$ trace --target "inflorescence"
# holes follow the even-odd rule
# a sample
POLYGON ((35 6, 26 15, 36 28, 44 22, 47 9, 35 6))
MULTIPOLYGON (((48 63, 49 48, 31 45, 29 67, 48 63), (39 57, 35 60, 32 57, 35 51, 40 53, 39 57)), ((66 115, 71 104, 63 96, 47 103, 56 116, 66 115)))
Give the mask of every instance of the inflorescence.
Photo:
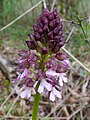
POLYGON ((25 50, 22 50, 19 54, 18 65, 19 75, 16 80, 23 80, 23 90, 21 94, 19 95, 23 98, 25 98, 29 99, 32 93, 36 94, 37 92, 41 94, 42 93, 45 91, 46 95, 48 95, 50 100, 55 102, 55 98, 62 98, 61 92, 62 92, 63 83, 67 83, 68 81, 67 82, 66 72, 68 71, 69 65, 69 61, 67 58, 66 54, 60 51, 60 48, 65 44, 64 39, 62 24, 60 20, 59 14, 56 9, 51 12, 46 8, 39 16, 37 20, 37 24, 33 25, 34 34, 28 34, 30 40, 25 41, 29 49, 25 50))

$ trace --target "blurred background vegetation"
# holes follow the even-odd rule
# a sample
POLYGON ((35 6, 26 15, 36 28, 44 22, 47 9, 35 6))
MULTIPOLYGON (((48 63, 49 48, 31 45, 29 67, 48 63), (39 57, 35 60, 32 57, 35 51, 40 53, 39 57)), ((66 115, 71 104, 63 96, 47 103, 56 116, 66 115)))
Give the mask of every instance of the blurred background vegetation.
MULTIPOLYGON (((64 29, 65 39, 66 40, 69 34, 73 27, 74 25, 75 27, 74 31, 67 44, 66 45, 67 50, 69 51, 84 64, 89 68, 90 68, 90 16, 90 0, 56 0, 54 8, 55 7, 57 8, 62 20, 64 29)), ((2 31, 0 31, 0 54, 4 54, 8 58, 13 59, 13 56, 16 60, 17 55, 19 50, 26 48, 25 44, 24 43, 25 40, 29 39, 27 35, 28 34, 33 32, 33 27, 32 29, 33 24, 35 24, 37 16, 40 14, 43 9, 43 4, 40 4, 40 5, 31 11, 26 15, 7 28, 2 31)), ((0 0, 0 29, 15 19, 29 9, 39 2, 41 0, 0 0)), ((1 97, 0 98, 0 103, 2 104, 5 100, 5 99, 10 92, 11 88, 10 86, 11 84, 6 78, 2 77, 1 78, 1 73, 0 75, 0 94, 3 96, 5 89, 5 95, 7 96, 1 97), (2 79, 4 80, 2 83, 2 79)), ((24 101, 21 101, 19 105, 19 101, 17 101, 17 103, 13 108, 11 111, 12 116, 13 115, 17 115, 17 113, 15 113, 17 106, 21 106, 20 109, 20 111, 18 111, 18 114, 22 116, 27 114, 27 111, 24 111, 23 105, 21 104, 25 104, 24 101)), ((6 106, 4 108, 4 115, 7 114, 7 113, 10 108, 12 104, 12 98, 15 98, 15 96, 13 96, 6 106)), ((82 77, 85 75, 83 69, 80 69, 79 74, 80 72, 80 77, 82 77)), ((49 4, 52 5, 53 1, 54 0, 46 0, 47 6, 49 2, 49 4)), ((0 112, 0 115, 2 115, 2 112, 0 112)), ((71 57, 70 59, 72 61, 73 61, 71 57)), ((81 119, 76 119, 79 120, 81 119)))
MULTIPOLYGON (((28 39, 27 36, 28 33, 32 33, 32 26, 36 21, 37 16, 39 15, 43 8, 43 5, 41 4, 26 15, 20 19, 12 25, 4 30, 0 32, 1 39, 0 42, 0 47, 3 42, 9 42, 9 45, 14 46, 17 42, 17 45, 19 41, 20 42, 19 46, 20 48, 24 48, 24 44, 22 42, 26 39, 28 39), (8 40, 2 40, 2 37, 6 38, 8 40)), ((61 18, 67 20, 71 21, 72 20, 78 23, 79 21, 77 16, 81 17, 79 18, 84 18, 90 15, 89 10, 90 12, 90 1, 88 0, 57 0, 55 5, 60 13, 61 14, 61 18)), ((30 8, 38 2, 40 1, 38 0, 4 0, 0 0, 0 28, 1 28, 9 23, 30 8)), ((71 39, 69 45, 71 45, 76 44, 71 52, 76 53, 73 55, 78 55, 77 50, 78 48, 82 47, 82 45, 86 46, 87 49, 88 45, 88 44, 86 40, 87 38, 89 42, 90 40, 89 41, 90 33, 90 23, 88 23, 87 19, 86 19, 82 21, 83 31, 82 29, 80 25, 69 23, 66 21, 67 22, 63 22, 65 31, 65 38, 66 38, 71 29, 72 26, 75 25, 77 34, 75 32, 71 39), (84 31, 86 35, 84 35, 83 30, 85 30, 84 31)), ((50 5, 51 3, 52 5, 53 0, 49 0, 50 5)))

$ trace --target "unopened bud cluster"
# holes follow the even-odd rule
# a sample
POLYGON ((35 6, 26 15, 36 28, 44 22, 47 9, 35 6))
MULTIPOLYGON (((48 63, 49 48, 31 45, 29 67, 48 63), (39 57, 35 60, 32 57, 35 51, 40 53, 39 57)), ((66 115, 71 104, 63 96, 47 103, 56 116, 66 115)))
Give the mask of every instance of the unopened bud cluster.
POLYGON ((54 53, 56 53, 64 44, 64 38, 63 34, 62 23, 61 23, 59 15, 56 9, 52 12, 51 12, 47 9, 45 9, 39 16, 37 20, 37 24, 33 25, 34 33, 35 34, 29 35, 30 39, 29 43, 27 40, 26 42, 31 49, 36 49, 37 46, 38 48, 38 41, 39 41, 47 47, 54 53))

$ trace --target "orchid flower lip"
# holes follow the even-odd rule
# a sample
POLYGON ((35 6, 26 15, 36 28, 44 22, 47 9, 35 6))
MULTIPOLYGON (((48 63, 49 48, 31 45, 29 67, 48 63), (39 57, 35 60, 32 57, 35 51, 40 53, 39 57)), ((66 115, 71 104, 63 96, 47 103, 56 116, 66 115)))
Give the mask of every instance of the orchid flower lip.
POLYGON ((27 88, 19 95, 23 98, 25 98, 29 99, 31 95, 31 90, 30 92, 29 88, 27 88))

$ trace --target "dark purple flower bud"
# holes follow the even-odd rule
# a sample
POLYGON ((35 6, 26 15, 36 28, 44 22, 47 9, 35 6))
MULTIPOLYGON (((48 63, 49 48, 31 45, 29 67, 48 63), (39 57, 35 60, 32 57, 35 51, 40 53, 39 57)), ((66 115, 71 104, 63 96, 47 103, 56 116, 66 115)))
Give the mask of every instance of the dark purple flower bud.
POLYGON ((43 28, 44 33, 45 32, 49 32, 49 29, 47 24, 45 24, 43 28))
POLYGON ((39 42, 40 38, 40 34, 36 32, 34 34, 35 40, 38 40, 39 42))
POLYGON ((62 24, 59 24, 57 28, 59 31, 62 29, 62 24))
POLYGON ((56 42, 59 42, 60 36, 55 36, 54 39, 56 42))
POLYGON ((58 43, 59 47, 61 48, 64 44, 64 42, 62 41, 58 43))
POLYGON ((31 40, 27 41, 25 41, 28 47, 31 49, 30 47, 32 46, 31 40))
POLYGON ((53 31, 53 34, 56 35, 57 35, 59 31, 56 27, 53 31))
POLYGON ((24 84, 28 87, 33 87, 34 83, 34 81, 30 78, 25 78, 24 84))
POLYGON ((36 24, 32 26, 34 27, 33 28, 36 33, 38 30, 38 26, 36 24))
POLYGON ((53 32, 49 32, 48 35, 47 35, 49 40, 52 39, 53 39, 53 32))
POLYGON ((50 29, 53 29, 55 25, 54 21, 50 21, 49 24, 50 29))
POLYGON ((49 16, 50 12, 47 8, 46 8, 43 13, 44 16, 47 17, 49 16))
POLYGON ((44 55, 48 53, 48 51, 46 47, 42 47, 41 50, 42 54, 44 55))
POLYGON ((42 23, 44 24, 48 24, 48 19, 45 17, 42 18, 42 23))
POLYGON ((49 20, 53 20, 54 18, 54 17, 53 13, 50 13, 50 15, 48 17, 49 20))
POLYGON ((63 52, 59 52, 56 54, 56 58, 59 60, 63 60, 67 58, 66 54, 62 53, 63 52))
POLYGON ((43 29, 39 26, 38 28, 38 32, 41 34, 43 34, 43 29))
POLYGON ((58 18, 56 18, 55 21, 55 25, 58 25, 60 23, 60 19, 58 18))
POLYGON ((59 33, 60 36, 64 35, 63 34, 63 30, 60 30, 59 33))
POLYGON ((46 39, 45 35, 43 34, 41 37, 41 40, 43 43, 46 39))
POLYGON ((54 17, 56 17, 58 14, 57 10, 55 8, 53 12, 54 17))
POLYGON ((25 41, 29 49, 36 49, 37 47, 37 42, 34 40, 28 40, 30 41, 25 41))
POLYGON ((40 26, 42 28, 44 26, 42 25, 44 24, 40 23, 37 25, 40 26))
POLYGON ((57 42, 54 48, 53 46, 52 52, 56 53, 57 52, 60 50, 60 47, 57 42))
POLYGON ((64 37, 63 36, 60 38, 60 42, 63 42, 64 44, 64 37))
POLYGON ((31 40, 35 40, 35 39, 33 34, 28 34, 28 35, 31 40))

